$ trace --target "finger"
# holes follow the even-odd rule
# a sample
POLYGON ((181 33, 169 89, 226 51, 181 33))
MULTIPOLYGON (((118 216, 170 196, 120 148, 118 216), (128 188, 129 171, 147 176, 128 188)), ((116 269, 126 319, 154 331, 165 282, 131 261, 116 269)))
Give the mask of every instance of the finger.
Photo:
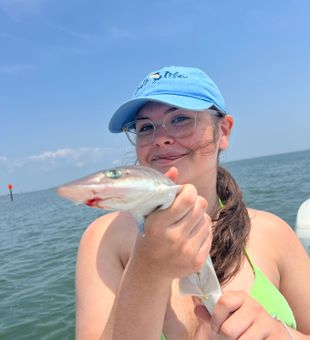
POLYGON ((192 223, 191 228, 188 228, 187 233, 184 235, 189 239, 198 239, 198 240, 205 235, 210 235, 212 231, 212 222, 210 216, 204 212, 204 208, 195 207, 191 213, 191 217, 192 223))
POLYGON ((190 231, 189 229, 189 234, 187 238, 190 242, 193 248, 198 252, 204 251, 207 246, 208 249, 208 254, 210 249, 212 240, 212 235, 211 222, 212 224, 210 217, 205 213, 203 213, 198 222, 190 231))
MULTIPOLYGON (((252 326, 255 320, 255 316, 252 311, 247 309, 249 308, 239 308, 228 316, 228 317, 221 325, 219 330, 219 334, 225 336, 229 336, 233 338, 233 339, 237 339, 238 338, 252 326)), ((256 338, 254 339, 258 339, 260 338, 256 338)))
POLYGON ((255 313, 256 315, 255 322, 241 335, 240 340, 255 339, 281 339, 288 336, 288 333, 285 327, 281 323, 277 322, 268 314, 264 308, 260 306, 261 308, 255 313))
POLYGON ((204 212, 204 207, 202 207, 197 203, 191 211, 177 224, 178 232, 178 237, 179 243, 182 248, 182 251, 187 257, 192 259, 193 270, 197 271, 201 269, 206 260, 206 258, 209 254, 211 247, 212 239, 211 220, 209 216, 204 212))
POLYGON ((175 182, 177 179, 179 175, 178 170, 176 167, 172 167, 165 173, 165 177, 166 176, 171 179, 171 180, 175 182))
POLYGON ((182 186, 181 190, 177 195, 174 202, 171 206, 171 207, 167 209, 167 216, 168 220, 172 220, 170 219, 173 218, 173 222, 174 224, 178 224, 186 215, 190 213, 192 209, 193 209, 197 199, 198 194, 196 189, 193 185, 189 184, 186 184, 182 186))
POLYGON ((210 217, 204 212, 206 204, 199 204, 199 199, 205 201, 203 198, 198 196, 196 204, 194 206, 181 220, 174 224, 174 228, 170 230, 171 238, 179 244, 183 253, 187 256, 193 259, 193 263, 195 267, 200 265, 202 266, 205 261, 205 258, 209 253, 211 246, 212 237, 211 224, 212 223, 210 217), (196 259, 197 255, 199 255, 197 259, 197 264, 196 259))
POLYGON ((200 241, 200 244, 196 258, 198 269, 199 271, 205 262, 207 257, 210 253, 212 242, 212 235, 210 232, 204 236, 200 241))
POLYGON ((167 227, 179 227, 178 223, 192 210, 194 205, 197 198, 197 191, 193 185, 187 184, 189 185, 183 185, 180 190, 171 206, 166 209, 160 210, 156 210, 150 213, 145 219, 145 231, 148 225, 154 225, 155 230, 159 230, 163 228, 167 229, 167 227))
POLYGON ((210 254, 211 245, 212 241, 212 237, 209 233, 205 233, 199 239, 195 240, 187 240, 181 239, 180 245, 183 256, 189 261, 190 259, 191 263, 192 272, 198 272, 202 268, 206 261, 207 256, 210 254))
MULTIPOLYGON (((264 322, 260 322, 259 320, 255 322, 249 327, 249 328, 245 330, 243 334, 242 333, 238 339, 239 340, 246 340, 251 339, 264 340, 268 338, 269 339, 270 332, 269 331, 264 322)), ((280 334, 281 333, 277 333, 277 339, 280 334)))
POLYGON ((202 232, 203 234, 207 231, 208 235, 211 230, 211 226, 212 222, 209 216, 205 212, 208 205, 206 199, 200 196, 197 196, 195 201, 193 204, 192 208, 188 210, 180 220, 176 222, 177 226, 183 234, 184 238, 188 239, 192 239, 196 238, 200 239, 202 232), (204 231, 200 230, 203 228, 207 230, 204 231))
POLYGON ((212 317, 211 322, 211 327, 214 332, 219 333, 221 326, 230 315, 242 306, 243 302, 244 304, 245 297, 243 292, 238 292, 234 291, 232 292, 225 292, 220 298, 215 306, 212 317))

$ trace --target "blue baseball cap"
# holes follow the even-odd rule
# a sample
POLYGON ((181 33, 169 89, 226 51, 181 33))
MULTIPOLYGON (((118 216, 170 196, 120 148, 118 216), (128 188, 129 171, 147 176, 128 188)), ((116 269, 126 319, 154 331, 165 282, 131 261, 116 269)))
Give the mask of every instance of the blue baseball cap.
POLYGON ((125 124, 134 120, 137 113, 147 102, 157 102, 185 109, 196 111, 202 111, 214 106, 224 115, 226 111, 224 99, 217 86, 208 75, 199 69, 179 66, 170 66, 155 71, 148 75, 140 84, 136 90, 132 98, 124 103, 113 115, 109 124, 109 130, 113 133, 117 133, 122 132, 125 124))

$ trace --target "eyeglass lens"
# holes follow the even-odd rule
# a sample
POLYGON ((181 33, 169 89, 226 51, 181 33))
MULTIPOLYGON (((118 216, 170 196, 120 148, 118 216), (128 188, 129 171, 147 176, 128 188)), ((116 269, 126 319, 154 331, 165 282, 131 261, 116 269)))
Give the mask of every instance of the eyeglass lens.
POLYGON ((196 127, 196 112, 176 110, 168 113, 165 115, 163 120, 155 122, 147 118, 140 118, 126 125, 124 129, 131 143, 137 145, 143 146, 149 144, 153 142, 156 134, 157 129, 161 127, 166 129, 167 133, 171 136, 175 138, 180 138, 188 136, 193 133, 196 127))

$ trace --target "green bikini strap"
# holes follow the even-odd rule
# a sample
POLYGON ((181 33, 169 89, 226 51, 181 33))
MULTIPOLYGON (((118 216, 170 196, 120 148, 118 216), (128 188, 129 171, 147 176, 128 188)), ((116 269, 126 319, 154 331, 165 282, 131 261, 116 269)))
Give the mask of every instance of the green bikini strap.
POLYGON ((244 250, 243 250, 246 257, 248 261, 251 266, 254 273, 256 273, 256 270, 252 260, 246 249, 244 247, 244 250))
POLYGON ((218 196, 218 201, 220 209, 223 209, 225 207, 224 204, 220 198, 218 196))

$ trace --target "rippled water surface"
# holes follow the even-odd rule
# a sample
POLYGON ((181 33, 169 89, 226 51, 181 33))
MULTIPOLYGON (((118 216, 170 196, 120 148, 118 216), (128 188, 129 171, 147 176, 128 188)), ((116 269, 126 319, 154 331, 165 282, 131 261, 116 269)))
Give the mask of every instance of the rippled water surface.
MULTIPOLYGON (((53 189, 38 192, 15 195, 14 202, 10 202, 9 197, 5 196, 0 197, 0 305, 0 339, 74 339, 74 282, 75 258, 80 237, 88 224, 103 212, 83 206, 77 206, 58 197, 53 189)), ((246 201, 249 206, 273 212, 282 217, 293 227, 295 223, 296 213, 299 206, 304 200, 310 197, 310 151, 299 152, 234 162, 224 164, 233 174, 243 191, 246 201)))

